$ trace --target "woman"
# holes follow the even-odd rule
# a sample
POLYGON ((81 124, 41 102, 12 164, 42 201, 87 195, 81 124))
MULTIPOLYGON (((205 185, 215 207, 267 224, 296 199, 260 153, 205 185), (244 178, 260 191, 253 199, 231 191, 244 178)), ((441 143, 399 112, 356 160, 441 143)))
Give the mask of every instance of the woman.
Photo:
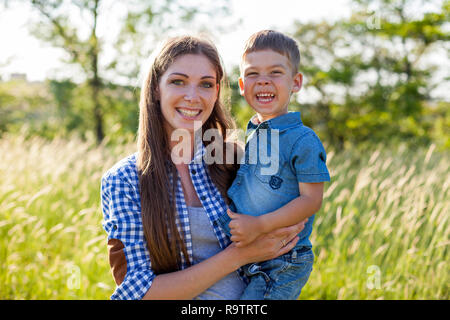
POLYGON ((232 128, 232 121, 219 100, 223 71, 216 48, 208 41, 188 36, 169 39, 155 58, 141 92, 138 140, 138 152, 120 161, 102 177, 102 191, 103 226, 108 235, 108 245, 111 268, 117 287, 111 299, 239 299, 247 280, 239 267, 249 263, 267 260, 288 252, 298 240, 296 236, 303 228, 303 223, 262 236, 246 247, 239 248, 232 244, 215 221, 226 211, 226 192, 234 177, 237 167, 218 161, 207 165, 204 158, 205 148, 212 142, 195 139, 200 130, 215 129, 224 137, 214 142, 225 149, 225 144, 217 141, 226 141, 226 129, 232 128))

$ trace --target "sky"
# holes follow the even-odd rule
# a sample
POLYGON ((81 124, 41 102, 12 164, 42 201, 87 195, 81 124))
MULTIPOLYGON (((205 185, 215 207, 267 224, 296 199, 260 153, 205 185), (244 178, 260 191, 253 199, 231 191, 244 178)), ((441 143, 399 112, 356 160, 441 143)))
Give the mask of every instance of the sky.
MULTIPOLYGON (((239 52, 245 40, 253 33, 260 30, 270 28, 285 32, 289 31, 292 27, 294 20, 298 20, 302 22, 314 21, 325 19, 330 21, 350 15, 351 9, 349 5, 350 0, 317 0, 313 1, 287 0, 230 0, 232 16, 236 21, 241 20, 239 27, 214 39, 221 55, 227 71, 239 63, 239 52)), ((25 73, 29 81, 41 81, 47 78, 64 77, 64 72, 69 68, 60 61, 63 55, 62 49, 52 48, 30 35, 27 24, 32 13, 26 5, 14 3, 0 13, 0 71, 3 79, 8 79, 11 73, 25 73)), ((109 27, 115 24, 109 22, 109 27)), ((100 35, 103 30, 99 30, 100 35)))

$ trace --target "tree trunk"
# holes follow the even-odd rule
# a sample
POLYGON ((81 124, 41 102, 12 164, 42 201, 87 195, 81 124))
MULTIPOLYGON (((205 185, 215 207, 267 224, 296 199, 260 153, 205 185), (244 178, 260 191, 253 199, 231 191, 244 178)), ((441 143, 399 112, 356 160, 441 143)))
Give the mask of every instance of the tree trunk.
POLYGON ((99 93, 101 89, 101 81, 98 72, 98 60, 99 50, 98 39, 96 33, 99 0, 95 1, 95 3, 93 12, 94 16, 94 24, 92 29, 91 40, 92 49, 91 56, 92 78, 89 82, 91 89, 91 96, 94 107, 93 111, 94 113, 95 127, 97 143, 100 144, 104 138, 103 117, 102 109, 101 104, 99 98, 99 93))

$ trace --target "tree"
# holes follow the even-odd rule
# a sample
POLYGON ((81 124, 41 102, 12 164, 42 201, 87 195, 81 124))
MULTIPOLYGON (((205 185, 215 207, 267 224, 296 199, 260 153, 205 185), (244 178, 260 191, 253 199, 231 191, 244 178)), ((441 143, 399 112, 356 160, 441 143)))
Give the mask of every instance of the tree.
POLYGON ((306 79, 305 91, 314 97, 301 107, 306 121, 323 133, 325 139, 341 148, 345 141, 356 142, 371 140, 385 140, 387 136, 428 140, 427 123, 424 117, 425 110, 431 104, 436 103, 435 99, 430 93, 437 85, 433 76, 437 67, 434 62, 427 60, 429 53, 448 45, 449 35, 445 31, 444 25, 449 19, 449 1, 434 1, 434 10, 426 12, 420 10, 421 1, 393 0, 354 0, 355 10, 349 20, 343 20, 332 23, 325 22, 303 24, 297 23, 295 35, 300 44, 302 55, 301 69, 306 79))
POLYGON ((84 77, 86 85, 90 93, 90 107, 95 134, 98 142, 102 141, 105 135, 104 116, 108 106, 102 105, 102 101, 108 101, 101 97, 102 91, 108 81, 107 74, 111 77, 121 76, 127 78, 136 78, 137 72, 136 63, 134 68, 129 68, 126 72, 110 73, 119 67, 121 58, 125 55, 125 51, 139 61, 141 56, 148 56, 149 51, 154 48, 148 46, 142 51, 137 45, 137 39, 145 39, 145 34, 162 34, 171 28, 171 24, 162 23, 166 17, 170 17, 185 24, 191 22, 197 15, 207 13, 197 8, 209 8, 208 13, 224 12, 226 0, 216 2, 210 6, 201 6, 196 3, 186 4, 171 0, 162 2, 137 0, 127 2, 126 15, 118 22, 122 24, 120 35, 114 43, 107 43, 98 33, 98 26, 101 19, 106 18, 112 7, 116 3, 106 0, 30 0, 30 3, 43 19, 36 23, 32 24, 32 32, 38 38, 56 47, 62 48, 69 56, 66 62, 79 66, 84 77), (117 52, 116 56, 106 65, 99 63, 105 58, 104 54, 106 50, 117 52), (75 23, 75 16, 83 22, 82 26, 75 23), (83 28, 88 30, 87 34, 82 34, 79 30, 83 28))

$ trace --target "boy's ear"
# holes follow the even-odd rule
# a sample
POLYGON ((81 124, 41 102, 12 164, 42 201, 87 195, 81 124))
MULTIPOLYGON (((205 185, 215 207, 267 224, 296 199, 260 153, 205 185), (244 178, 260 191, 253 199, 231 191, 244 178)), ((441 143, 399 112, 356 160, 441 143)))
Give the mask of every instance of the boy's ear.
POLYGON ((220 85, 218 82, 216 85, 216 98, 220 97, 219 96, 220 85))
POLYGON ((300 73, 298 73, 294 76, 293 81, 293 85, 292 92, 297 92, 301 89, 303 81, 303 75, 300 73))
POLYGON ((238 82, 240 90, 240 93, 243 97, 244 93, 244 85, 243 78, 241 77, 239 77, 238 82))

